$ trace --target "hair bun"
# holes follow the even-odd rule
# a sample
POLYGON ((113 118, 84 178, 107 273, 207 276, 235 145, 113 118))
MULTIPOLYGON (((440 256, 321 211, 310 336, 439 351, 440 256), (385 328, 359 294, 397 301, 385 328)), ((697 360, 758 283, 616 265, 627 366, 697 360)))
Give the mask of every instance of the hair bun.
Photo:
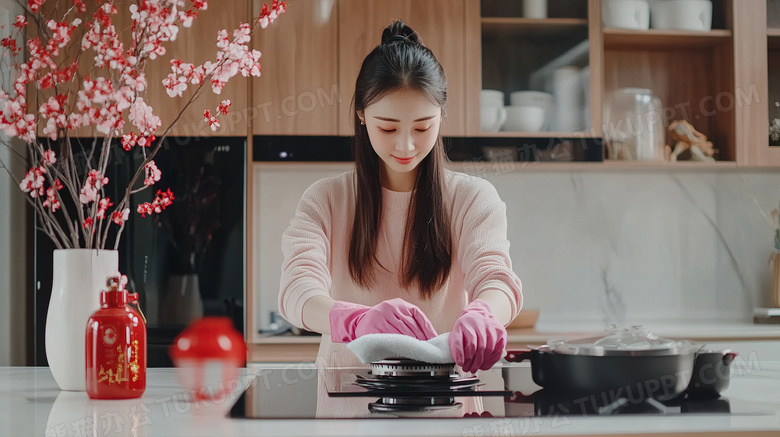
POLYGON ((383 30, 381 41, 382 44, 390 44, 398 41, 415 43, 423 45, 422 40, 417 32, 416 32, 403 22, 399 20, 392 23, 383 30))

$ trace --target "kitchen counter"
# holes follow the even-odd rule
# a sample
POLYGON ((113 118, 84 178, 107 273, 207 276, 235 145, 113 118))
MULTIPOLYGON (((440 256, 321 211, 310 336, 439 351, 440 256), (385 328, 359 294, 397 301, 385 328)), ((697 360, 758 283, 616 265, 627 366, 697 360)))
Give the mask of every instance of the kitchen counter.
MULTIPOLYGON (((674 338, 687 339, 697 341, 726 341, 733 340, 737 341, 754 340, 780 340, 780 324, 756 324, 748 322, 729 322, 711 323, 676 321, 647 321, 643 325, 659 336, 674 338)), ((508 343, 542 344, 551 338, 564 338, 603 335, 604 325, 593 321, 541 321, 532 328, 508 328, 508 343)), ((315 335, 302 336, 286 335, 261 337, 254 343, 259 344, 319 344, 321 336, 315 335)))
POLYGON ((235 388, 234 393, 223 400, 209 403, 193 401, 191 394, 178 386, 173 369, 149 368, 147 390, 142 398, 133 400, 103 401, 89 400, 85 392, 63 392, 58 389, 48 368, 18 367, 0 367, 0 420, 3 435, 75 437, 86 436, 216 436, 225 437, 241 435, 266 436, 342 436, 353 435, 386 436, 409 435, 449 436, 532 435, 647 434, 679 435, 693 433, 729 432, 759 436, 777 436, 780 432, 780 361, 738 361, 734 363, 731 385, 723 395, 732 403, 751 410, 751 414, 722 414, 663 416, 606 416, 504 419, 493 418, 451 419, 397 419, 301 420, 294 421, 229 419, 226 415, 238 393, 248 384, 253 374, 263 370, 258 365, 243 370, 240 378, 228 385, 235 388))

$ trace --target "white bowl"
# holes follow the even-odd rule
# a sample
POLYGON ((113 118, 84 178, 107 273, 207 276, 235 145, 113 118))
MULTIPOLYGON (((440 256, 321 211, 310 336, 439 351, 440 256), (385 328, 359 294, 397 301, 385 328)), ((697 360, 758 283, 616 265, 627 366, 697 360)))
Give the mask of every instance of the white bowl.
POLYGON ((503 126, 503 131, 530 132, 539 132, 544 125, 545 119, 545 110, 537 106, 508 106, 506 109, 506 120, 503 126))
POLYGON ((695 31, 707 31, 711 30, 712 24, 712 4, 710 0, 654 0, 651 5, 651 26, 656 29, 684 30, 695 31))
POLYGON ((496 107, 482 107, 480 109, 481 121, 481 130, 487 132, 494 132, 499 131, 505 122, 506 118, 506 111, 504 106, 496 107))
POLYGON ((555 105, 554 100, 554 95, 550 93, 540 91, 528 90, 517 91, 510 94, 510 101, 512 106, 534 106, 543 108, 545 112, 545 121, 542 130, 550 130, 552 126, 552 117, 553 119, 555 105))
POLYGON ((601 0, 602 10, 602 21, 605 27, 609 27, 642 30, 647 30, 649 27, 649 5, 647 0, 601 0))
POLYGON ((481 99, 480 104, 481 107, 504 107, 504 93, 500 91, 496 90, 488 89, 481 90, 480 99, 481 99))

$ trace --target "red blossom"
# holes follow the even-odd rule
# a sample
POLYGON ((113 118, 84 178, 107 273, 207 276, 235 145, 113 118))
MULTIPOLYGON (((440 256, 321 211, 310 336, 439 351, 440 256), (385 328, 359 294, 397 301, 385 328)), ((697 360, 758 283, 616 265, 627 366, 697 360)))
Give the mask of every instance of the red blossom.
POLYGON ((99 207, 96 216, 99 219, 104 219, 106 210, 110 207, 114 205, 108 197, 105 197, 99 201, 99 207))
POLYGON ((11 52, 12 56, 16 56, 20 53, 21 49, 17 44, 16 39, 11 36, 8 36, 0 41, 0 44, 11 52))
POLYGON ((87 229, 93 226, 94 222, 94 219, 90 217, 89 217, 85 219, 84 218, 83 226, 86 230, 87 229))
POLYGON ((272 23, 282 13, 286 12, 287 4, 285 1, 274 0, 270 9, 267 4, 264 3, 258 18, 258 22, 262 28, 265 28, 272 23))
POLYGON ((79 12, 86 12, 86 6, 84 2, 80 0, 73 0, 73 3, 79 12))
POLYGON ((38 13, 40 9, 40 8, 44 2, 44 0, 28 0, 28 5, 30 9, 33 13, 38 13))
POLYGON ((218 105, 217 110, 217 114, 226 114, 228 113, 228 109, 231 105, 232 104, 230 100, 228 99, 226 100, 222 100, 220 104, 218 105))
POLYGON ((15 21, 12 25, 18 29, 21 30, 28 24, 24 15, 17 15, 15 21))
POLYGON ((159 213, 172 204, 174 199, 174 195, 168 188, 165 193, 160 190, 157 191, 155 199, 151 202, 145 202, 137 206, 137 212, 141 214, 141 217, 144 217, 148 214, 159 213))
POLYGON ((116 224, 122 226, 124 223, 129 217, 129 212, 130 212, 129 208, 125 208, 125 209, 121 211, 117 210, 112 213, 111 216, 111 220, 116 224))
POLYGON ((204 118, 209 125, 211 127, 212 131, 216 131, 220 126, 220 122, 219 121, 216 117, 212 116, 209 110, 208 109, 204 111, 204 118))
POLYGON ((161 172, 155 164, 154 160, 150 160, 145 167, 145 175, 144 186, 150 186, 161 179, 161 172))

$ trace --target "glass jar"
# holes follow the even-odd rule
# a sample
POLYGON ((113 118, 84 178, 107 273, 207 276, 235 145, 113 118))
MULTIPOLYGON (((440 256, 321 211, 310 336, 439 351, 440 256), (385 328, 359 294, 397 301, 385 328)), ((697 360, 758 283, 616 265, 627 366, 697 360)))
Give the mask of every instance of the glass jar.
POLYGON ((643 88, 618 88, 611 93, 606 100, 605 107, 603 134, 607 145, 608 159, 617 160, 663 160, 665 155, 665 131, 663 113, 661 101, 653 95, 652 90, 643 88))

